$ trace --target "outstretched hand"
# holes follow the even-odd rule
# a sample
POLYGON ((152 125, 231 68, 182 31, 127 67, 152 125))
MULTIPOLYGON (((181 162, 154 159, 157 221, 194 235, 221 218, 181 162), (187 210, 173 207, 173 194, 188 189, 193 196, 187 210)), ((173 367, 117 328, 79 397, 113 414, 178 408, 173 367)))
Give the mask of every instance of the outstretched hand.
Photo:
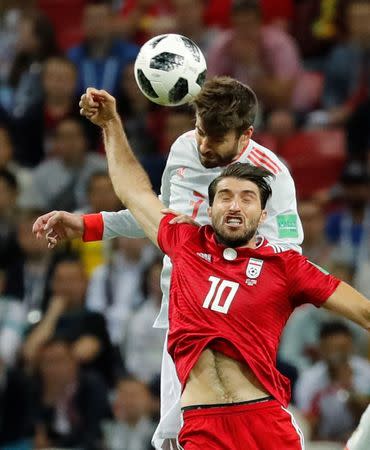
POLYGON ((82 215, 70 213, 63 211, 52 211, 37 218, 32 227, 32 231, 38 239, 45 238, 48 243, 48 248, 54 248, 58 243, 68 239, 79 238, 83 237, 84 225, 82 215))
POLYGON ((118 117, 115 98, 106 91, 93 88, 88 88, 85 94, 82 95, 79 104, 80 110, 80 114, 84 116, 93 123, 103 128, 110 121, 118 117))

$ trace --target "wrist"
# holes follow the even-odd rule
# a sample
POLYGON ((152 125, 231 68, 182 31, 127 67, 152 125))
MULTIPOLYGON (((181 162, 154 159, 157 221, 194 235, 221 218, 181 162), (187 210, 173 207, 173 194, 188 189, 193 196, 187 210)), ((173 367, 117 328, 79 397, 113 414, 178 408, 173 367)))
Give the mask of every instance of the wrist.
POLYGON ((117 127, 117 125, 122 126, 122 124, 120 116, 116 113, 109 119, 105 121, 101 124, 101 129, 102 127, 103 131, 107 131, 113 128, 117 127))

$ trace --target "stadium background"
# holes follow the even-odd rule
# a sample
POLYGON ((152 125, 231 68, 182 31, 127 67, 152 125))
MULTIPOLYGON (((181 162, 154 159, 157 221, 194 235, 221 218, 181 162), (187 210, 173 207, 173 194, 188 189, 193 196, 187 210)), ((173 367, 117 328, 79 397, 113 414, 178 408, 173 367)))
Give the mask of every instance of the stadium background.
MULTIPOLYGON (((0 449, 63 448, 138 450, 150 448, 150 439, 159 415, 159 378, 163 333, 150 327, 160 306, 160 257, 145 239, 133 240, 124 238, 87 244, 77 241, 52 251, 32 236, 31 225, 40 213, 54 209, 85 212, 116 211, 122 208, 109 182, 100 134, 78 116, 78 97, 88 85, 107 89, 115 95, 133 148, 149 173, 157 191, 171 142, 194 125, 191 111, 184 107, 171 109, 152 105, 137 89, 131 69, 139 47, 148 37, 165 32, 177 32, 195 40, 207 57, 209 74, 230 75, 253 86, 260 100, 260 111, 254 139, 276 152, 288 164, 296 183, 299 209, 305 232, 304 253, 318 264, 347 281, 370 298, 370 2, 358 0, 261 0, 258 11, 245 11, 243 1, 219 0, 120 0, 112 1, 64 0, 2 0, 0 12, 0 449)), ((279 365, 294 383, 293 407, 312 448, 341 449, 370 399, 369 337, 353 324, 345 324, 326 312, 303 306, 292 316, 282 340, 279 365), (314 441, 332 441, 326 447, 314 441)))

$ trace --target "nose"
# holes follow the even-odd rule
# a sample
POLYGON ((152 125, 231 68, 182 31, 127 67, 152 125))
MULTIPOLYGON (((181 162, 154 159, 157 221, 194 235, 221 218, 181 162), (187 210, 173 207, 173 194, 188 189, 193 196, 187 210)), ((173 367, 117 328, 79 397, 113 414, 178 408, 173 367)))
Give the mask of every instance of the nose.
POLYGON ((204 156, 212 154, 212 150, 210 148, 209 141, 207 137, 201 137, 200 141, 199 148, 200 153, 204 156))
POLYGON ((231 202, 229 207, 230 211, 236 212, 234 211, 240 211, 240 207, 239 202, 237 198, 234 198, 231 202))

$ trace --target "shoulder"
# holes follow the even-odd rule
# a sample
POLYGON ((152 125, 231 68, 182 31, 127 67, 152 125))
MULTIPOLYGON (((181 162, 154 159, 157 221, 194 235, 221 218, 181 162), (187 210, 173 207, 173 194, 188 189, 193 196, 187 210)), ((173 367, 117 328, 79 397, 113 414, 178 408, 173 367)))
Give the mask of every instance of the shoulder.
POLYGON ((251 139, 250 144, 250 150, 246 156, 252 163, 256 165, 261 166, 269 170, 276 176, 286 175, 290 175, 289 171, 285 164, 281 161, 275 153, 251 139))
POLYGON ((168 163, 174 161, 178 161, 189 160, 193 158, 196 152, 196 148, 195 130, 191 130, 186 132, 178 137, 172 144, 168 158, 168 163))

